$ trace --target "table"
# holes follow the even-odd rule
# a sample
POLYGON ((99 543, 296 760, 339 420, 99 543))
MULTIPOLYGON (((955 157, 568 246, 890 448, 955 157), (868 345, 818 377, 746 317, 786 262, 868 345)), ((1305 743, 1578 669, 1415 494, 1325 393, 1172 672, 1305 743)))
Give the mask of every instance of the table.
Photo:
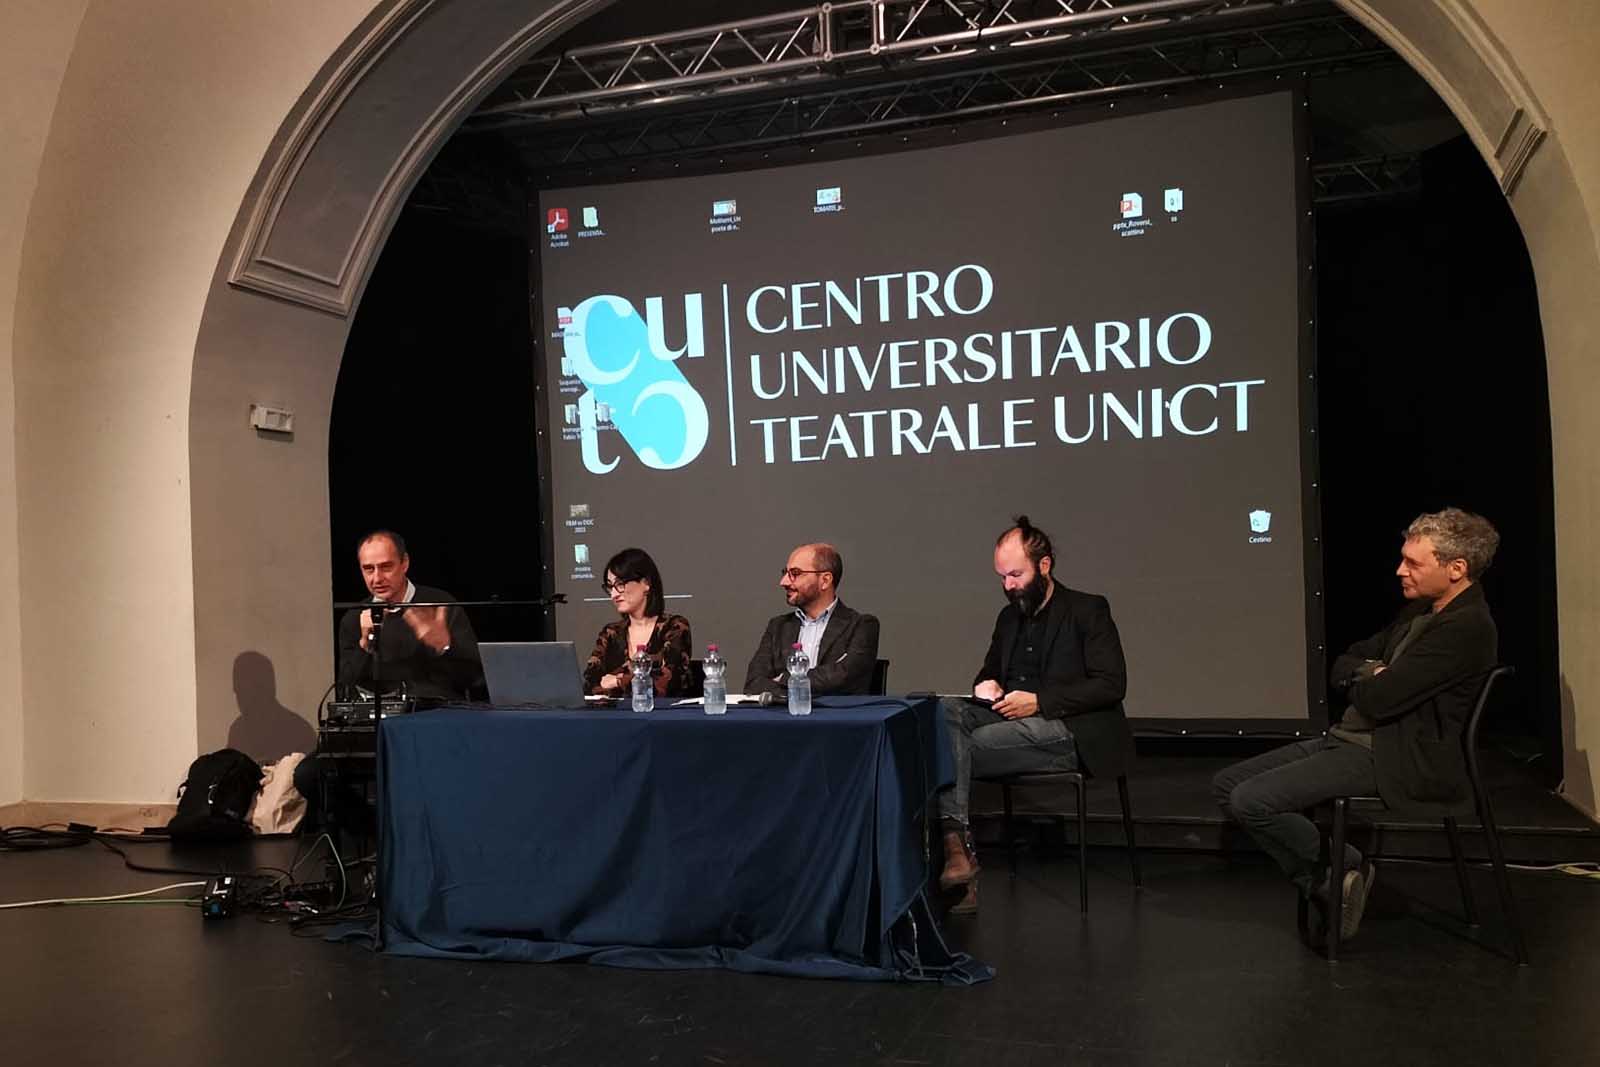
POLYGON ((731 707, 725 717, 706 716, 700 708, 531 710, 446 708, 383 720, 379 734, 381 944, 395 954, 532 961, 578 960, 623 966, 669 968, 723 967, 752 972, 877 979, 919 977, 966 983, 992 977, 992 969, 945 948, 922 895, 928 874, 923 822, 934 790, 953 780, 953 760, 935 699, 817 698, 812 716, 794 718, 781 709, 731 707))

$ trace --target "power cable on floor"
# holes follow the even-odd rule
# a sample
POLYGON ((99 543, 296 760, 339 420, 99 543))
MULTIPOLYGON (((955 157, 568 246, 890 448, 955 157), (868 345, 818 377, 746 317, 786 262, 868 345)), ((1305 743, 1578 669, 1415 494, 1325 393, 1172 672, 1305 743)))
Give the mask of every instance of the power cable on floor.
MULTIPOLYGON (((194 881, 173 884, 153 889, 113 895, 94 897, 60 898, 0 904, 0 910, 59 905, 94 904, 132 902, 138 898, 148 897, 177 889, 194 888, 203 888, 206 883, 201 881, 194 881)), ((170 901, 161 901, 161 903, 191 903, 199 898, 184 898, 170 901)), ((158 903, 155 901, 143 901, 147 903, 158 903)))

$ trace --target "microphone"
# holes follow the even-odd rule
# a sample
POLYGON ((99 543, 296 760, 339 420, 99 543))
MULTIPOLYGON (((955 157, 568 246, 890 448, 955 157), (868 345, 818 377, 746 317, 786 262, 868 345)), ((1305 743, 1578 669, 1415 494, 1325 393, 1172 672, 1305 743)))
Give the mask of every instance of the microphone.
POLYGON ((757 701, 758 705, 762 707, 781 706, 786 706, 787 700, 785 694, 777 694, 770 691, 766 691, 759 694, 757 701))

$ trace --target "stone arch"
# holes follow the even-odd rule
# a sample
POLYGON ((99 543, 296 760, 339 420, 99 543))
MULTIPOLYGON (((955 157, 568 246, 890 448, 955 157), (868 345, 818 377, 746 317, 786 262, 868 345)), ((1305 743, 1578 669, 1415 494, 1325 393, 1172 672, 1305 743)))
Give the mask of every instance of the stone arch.
POLYGON ((204 752, 223 746, 242 694, 234 694, 232 665, 241 653, 254 652, 276 665, 277 700, 311 717, 332 673, 329 620, 327 437, 334 387, 351 319, 363 286, 406 197, 434 154, 481 98, 534 51, 611 0, 391 0, 380 4, 320 70, 278 132, 239 212, 207 297, 197 339, 189 411, 194 598, 197 749, 204 752), (252 401, 282 405, 296 413, 292 440, 256 433, 243 417, 252 401), (265 596, 240 597, 241 588, 265 591, 265 596))

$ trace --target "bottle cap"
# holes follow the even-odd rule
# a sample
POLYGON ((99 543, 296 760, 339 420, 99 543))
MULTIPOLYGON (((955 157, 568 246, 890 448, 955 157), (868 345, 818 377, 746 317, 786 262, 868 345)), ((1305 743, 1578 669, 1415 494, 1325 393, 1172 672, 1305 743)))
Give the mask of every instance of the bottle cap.
POLYGON ((717 651, 719 647, 715 644, 708 644, 707 649, 708 653, 717 651))
POLYGON ((792 649, 797 650, 803 650, 803 644, 799 642, 795 642, 792 646, 792 649))
POLYGON ((646 644, 640 644, 636 646, 638 652, 644 652, 648 649, 646 644))

